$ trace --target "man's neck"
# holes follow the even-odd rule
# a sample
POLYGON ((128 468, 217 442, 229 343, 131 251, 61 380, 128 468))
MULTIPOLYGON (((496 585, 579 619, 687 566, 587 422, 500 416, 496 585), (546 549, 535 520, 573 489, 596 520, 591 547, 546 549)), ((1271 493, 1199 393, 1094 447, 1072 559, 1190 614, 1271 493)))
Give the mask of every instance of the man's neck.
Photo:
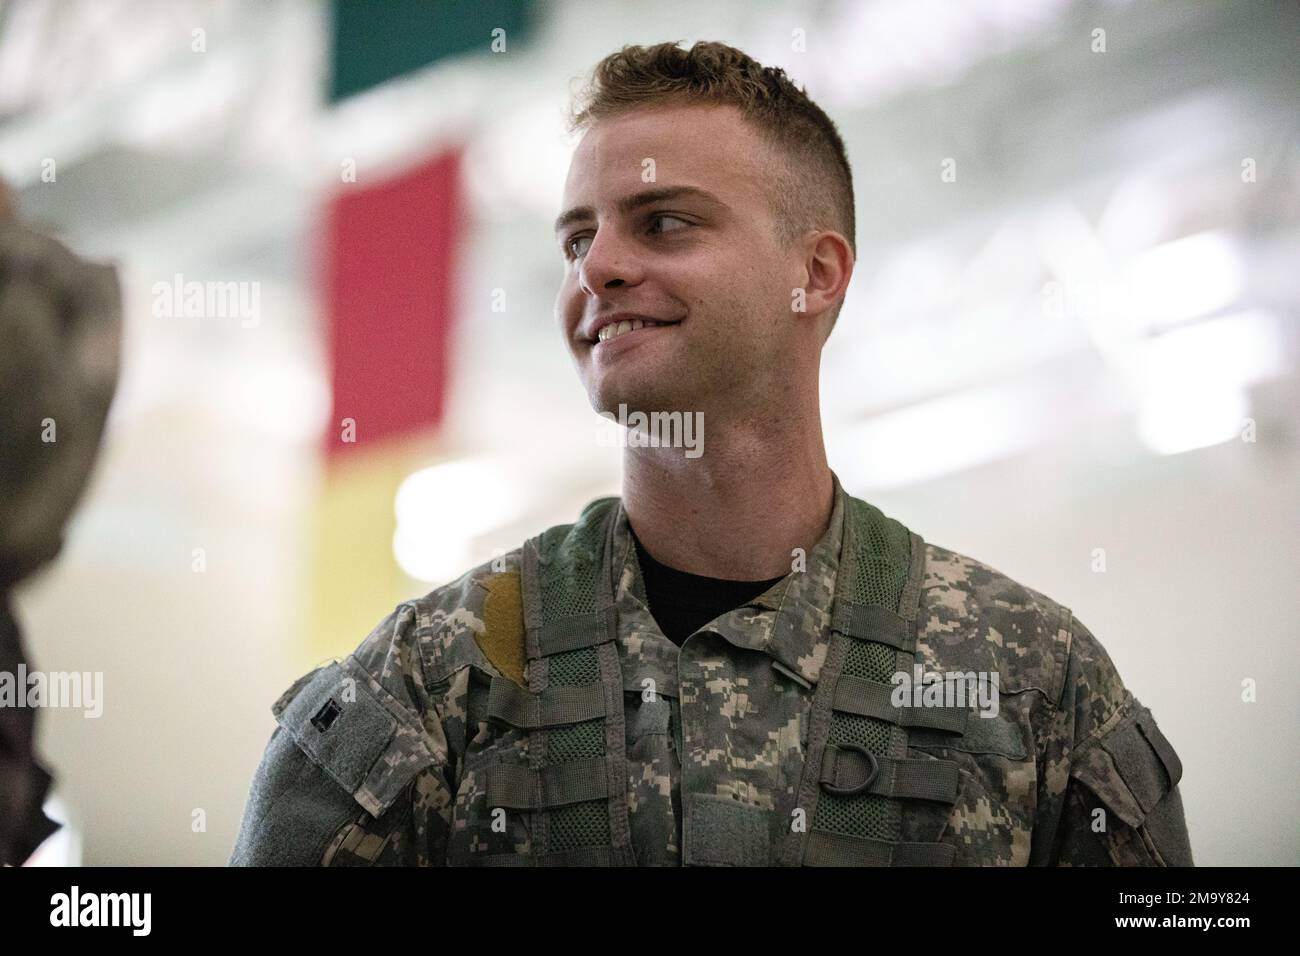
POLYGON ((733 580, 764 580, 789 574, 797 547, 809 554, 826 531, 833 508, 834 482, 825 455, 819 420, 780 430, 748 423, 729 428, 712 427, 700 458, 686 458, 681 448, 627 447, 624 454, 623 501, 630 521, 644 548, 661 563, 689 573, 733 580))

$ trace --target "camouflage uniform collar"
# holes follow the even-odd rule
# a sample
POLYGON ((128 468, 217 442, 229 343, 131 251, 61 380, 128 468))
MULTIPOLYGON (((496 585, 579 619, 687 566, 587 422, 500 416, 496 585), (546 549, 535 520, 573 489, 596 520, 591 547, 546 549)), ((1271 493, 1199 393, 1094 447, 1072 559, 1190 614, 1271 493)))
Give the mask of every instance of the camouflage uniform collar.
MULTIPOLYGON (((715 620, 708 627, 736 646, 761 651, 810 684, 816 684, 829 647, 831 614, 844 539, 844 523, 849 515, 848 498, 837 475, 833 473, 834 501, 828 527, 816 545, 804 557, 803 564, 756 598, 715 620)), ((650 615, 642 571, 639 564, 626 510, 619 498, 605 559, 621 634, 631 625, 643 638, 650 633, 671 644, 650 615)))

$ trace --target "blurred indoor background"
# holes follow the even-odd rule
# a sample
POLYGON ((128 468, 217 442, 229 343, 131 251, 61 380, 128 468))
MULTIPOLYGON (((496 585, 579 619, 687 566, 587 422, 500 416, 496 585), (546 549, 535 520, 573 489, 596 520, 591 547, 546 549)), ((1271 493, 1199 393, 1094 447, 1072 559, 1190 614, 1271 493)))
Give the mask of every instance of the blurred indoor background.
POLYGON ((45 862, 224 864, 232 847, 251 776, 273 727, 269 705, 300 673, 355 646, 388 611, 620 488, 619 449, 605 446, 552 316, 563 261, 550 233, 573 142, 563 125, 570 86, 622 44, 721 39, 789 72, 841 126, 856 179, 859 263, 846 305, 824 354, 823 405, 831 465, 849 488, 937 544, 975 557, 1069 606, 1105 645, 1129 687, 1155 714, 1186 767, 1181 788, 1198 864, 1299 863, 1300 593, 1300 8, 1290 2, 1130 2, 915 0, 360 3, 301 0, 0 0, 0 174, 16 188, 19 212, 85 255, 118 263, 125 293, 124 369, 97 467, 60 559, 17 596, 33 668, 103 672, 103 716, 47 709, 38 739, 69 828, 41 853, 45 862))

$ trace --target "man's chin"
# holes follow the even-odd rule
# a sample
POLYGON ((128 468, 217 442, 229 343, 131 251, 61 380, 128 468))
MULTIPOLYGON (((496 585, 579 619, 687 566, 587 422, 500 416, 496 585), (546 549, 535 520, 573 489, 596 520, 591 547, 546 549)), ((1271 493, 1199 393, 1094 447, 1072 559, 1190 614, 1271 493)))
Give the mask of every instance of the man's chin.
POLYGON ((644 412, 681 410, 673 395, 662 390, 600 389, 589 391, 589 399, 593 409, 603 416, 617 417, 635 412, 644 412))

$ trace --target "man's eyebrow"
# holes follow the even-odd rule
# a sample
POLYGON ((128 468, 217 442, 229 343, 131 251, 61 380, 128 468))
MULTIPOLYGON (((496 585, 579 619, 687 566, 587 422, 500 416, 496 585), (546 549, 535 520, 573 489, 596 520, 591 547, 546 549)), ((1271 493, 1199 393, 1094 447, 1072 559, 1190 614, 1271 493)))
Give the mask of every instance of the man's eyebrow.
MULTIPOLYGON (((721 206, 725 204, 712 193, 698 187, 688 186, 677 186, 645 190, 623 198, 617 204, 620 212, 627 213, 658 202, 683 198, 695 198, 711 204, 721 206)), ((588 220, 594 218, 594 209, 589 206, 581 206, 565 211, 555 221, 554 229, 557 233, 575 222, 588 220)))

